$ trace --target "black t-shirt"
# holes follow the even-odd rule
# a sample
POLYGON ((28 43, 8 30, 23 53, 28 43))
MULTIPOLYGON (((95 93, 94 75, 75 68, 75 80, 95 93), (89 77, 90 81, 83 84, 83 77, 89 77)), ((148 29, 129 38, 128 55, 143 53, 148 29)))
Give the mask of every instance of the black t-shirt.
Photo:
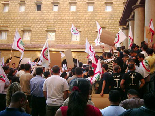
POLYGON ((112 76, 114 80, 114 88, 120 88, 120 83, 122 78, 122 74, 120 73, 113 73, 112 76))
POLYGON ((125 90, 133 89, 138 90, 139 88, 139 82, 142 78, 143 79, 142 75, 134 71, 130 71, 130 72, 124 74, 123 78, 121 78, 125 80, 124 86, 125 84, 125 90))
POLYGON ((104 94, 108 94, 109 92, 109 86, 111 86, 113 88, 114 83, 113 85, 114 81, 112 75, 107 72, 105 72, 102 77, 99 83, 99 88, 97 93, 99 94, 100 92, 101 94, 103 82, 104 80, 106 82, 104 90, 104 94))

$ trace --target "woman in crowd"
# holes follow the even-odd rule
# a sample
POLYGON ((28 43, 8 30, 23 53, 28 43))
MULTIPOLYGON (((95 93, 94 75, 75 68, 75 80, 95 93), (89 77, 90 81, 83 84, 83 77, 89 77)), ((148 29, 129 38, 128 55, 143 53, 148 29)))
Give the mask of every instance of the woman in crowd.
POLYGON ((71 85, 72 91, 71 95, 69 97, 69 101, 68 106, 64 106, 60 107, 61 108, 57 110, 59 111, 57 111, 55 116, 101 116, 101 113, 98 108, 95 107, 91 105, 87 105, 87 102, 89 98, 90 89, 90 85, 91 86, 89 81, 85 79, 79 78, 78 78, 74 80, 71 85))

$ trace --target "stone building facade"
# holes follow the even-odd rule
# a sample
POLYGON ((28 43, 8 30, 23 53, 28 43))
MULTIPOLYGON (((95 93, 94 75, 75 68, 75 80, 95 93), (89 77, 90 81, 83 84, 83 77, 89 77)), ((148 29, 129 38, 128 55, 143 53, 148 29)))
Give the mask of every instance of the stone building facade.
MULTIPOLYGON (((68 49, 72 49, 73 56, 83 62, 86 63, 85 59, 87 55, 84 51, 84 46, 86 38, 88 38, 88 41, 92 44, 94 44, 94 41, 97 36, 97 32, 96 21, 98 21, 101 27, 112 32, 117 33, 119 29, 119 20, 121 16, 126 0, 8 0, 10 1, 4 0, 0 0, 0 46, 1 56, 5 57, 6 60, 10 55, 10 51, 13 41, 16 29, 17 29, 25 45, 25 52, 24 57, 29 57, 33 60, 40 55, 41 50, 47 38, 49 42, 50 52, 55 52, 64 51, 68 49), (79 29, 80 33, 79 37, 72 36, 70 30, 72 23, 79 29)), ((13 55, 20 56, 20 52, 13 50, 13 55)), ((103 50, 96 49, 97 54, 101 54, 103 50)))

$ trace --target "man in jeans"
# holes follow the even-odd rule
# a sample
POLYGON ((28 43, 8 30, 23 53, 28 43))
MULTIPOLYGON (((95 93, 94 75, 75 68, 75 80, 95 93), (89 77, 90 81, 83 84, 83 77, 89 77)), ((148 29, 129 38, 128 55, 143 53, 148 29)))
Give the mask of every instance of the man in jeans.
POLYGON ((46 105, 47 103, 46 110, 46 115, 49 116, 54 116, 56 112, 60 107, 63 103, 64 101, 68 96, 68 92, 69 88, 68 84, 66 80, 59 76, 60 72, 60 68, 57 66, 53 66, 52 71, 53 76, 52 74, 52 76, 46 79, 43 85, 43 92, 46 99, 46 105))

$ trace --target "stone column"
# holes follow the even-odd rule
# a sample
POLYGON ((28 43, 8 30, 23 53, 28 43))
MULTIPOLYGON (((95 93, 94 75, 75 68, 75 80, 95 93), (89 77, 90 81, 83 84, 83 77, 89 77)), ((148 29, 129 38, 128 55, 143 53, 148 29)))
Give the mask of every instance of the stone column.
MULTIPOLYGON (((149 26, 151 18, 152 20, 153 18, 153 24, 155 28, 155 0, 146 0, 145 3, 145 26, 149 26)), ((155 43, 155 35, 153 38, 153 43, 155 43)), ((147 40, 145 35, 144 39, 145 37, 145 41, 148 41, 148 38, 147 40)))
MULTIPOLYGON (((129 36, 129 31, 131 25, 131 29, 133 36, 134 37, 134 18, 131 18, 127 19, 129 23, 128 36, 129 36)), ((128 44, 129 44, 129 37, 128 38, 128 44)), ((134 38, 133 38, 133 39, 134 39, 134 38)), ((128 46, 129 46, 129 45, 128 45, 128 46)))
POLYGON ((138 4, 140 5, 137 5, 133 6, 133 7, 135 14, 135 18, 134 16, 135 21, 134 22, 134 43, 140 46, 141 46, 141 42, 144 41, 144 30, 145 16, 145 10, 144 5, 138 4))
POLYGON ((127 38, 124 40, 123 44, 127 50, 128 48, 128 28, 127 27, 123 27, 122 30, 124 34, 125 34, 127 38))

